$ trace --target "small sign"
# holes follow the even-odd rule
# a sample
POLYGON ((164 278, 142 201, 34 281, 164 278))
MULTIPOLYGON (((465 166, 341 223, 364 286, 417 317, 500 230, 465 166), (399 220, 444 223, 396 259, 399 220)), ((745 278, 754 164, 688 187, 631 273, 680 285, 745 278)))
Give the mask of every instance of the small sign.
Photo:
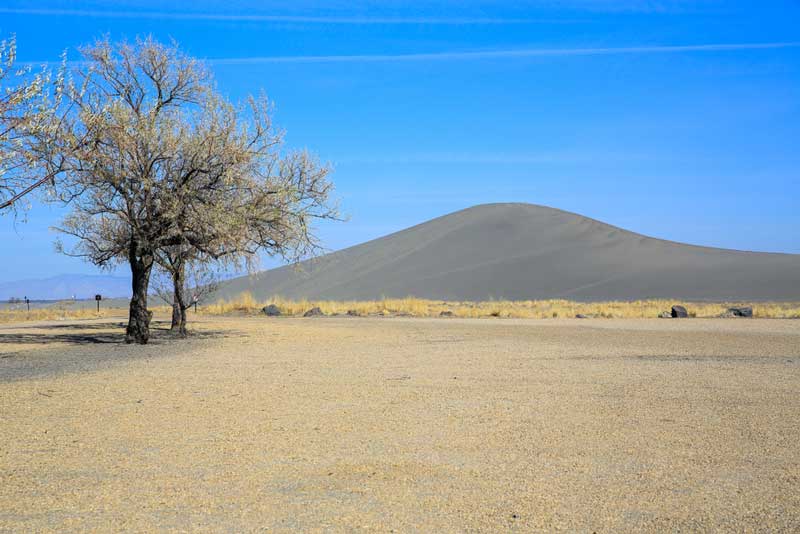
POLYGON ((101 301, 102 300, 102 296, 100 294, 96 294, 95 296, 95 300, 97 301, 101 301))

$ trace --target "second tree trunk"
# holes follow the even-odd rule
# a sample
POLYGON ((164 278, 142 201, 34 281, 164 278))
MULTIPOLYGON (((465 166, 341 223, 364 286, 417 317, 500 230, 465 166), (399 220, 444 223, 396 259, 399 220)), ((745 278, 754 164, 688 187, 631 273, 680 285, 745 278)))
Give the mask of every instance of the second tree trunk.
POLYGON ((186 322, 186 310, 188 306, 186 299, 185 285, 184 264, 178 261, 174 266, 175 267, 172 274, 173 288, 173 297, 171 331, 178 334, 182 337, 187 337, 186 322))

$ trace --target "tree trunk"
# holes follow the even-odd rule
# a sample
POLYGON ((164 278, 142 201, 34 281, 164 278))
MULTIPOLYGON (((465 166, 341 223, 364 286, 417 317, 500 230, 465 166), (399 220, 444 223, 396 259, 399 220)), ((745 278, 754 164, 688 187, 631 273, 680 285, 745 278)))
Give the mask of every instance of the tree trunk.
POLYGON ((170 330, 174 333, 178 331, 180 324, 181 320, 181 316, 180 305, 177 295, 173 293, 172 313, 171 324, 170 330))
POLYGON ((187 324, 187 310, 188 306, 182 306, 180 312, 180 323, 179 330, 181 337, 187 337, 188 334, 186 326, 187 324))
POLYGON ((186 301, 185 282, 185 266, 182 260, 179 260, 173 264, 172 276, 173 286, 173 311, 172 316, 171 331, 178 334, 181 337, 187 337, 186 322, 186 309, 188 305, 186 301))
POLYGON ((149 326, 152 314, 147 308, 147 299, 150 276, 153 264, 153 255, 146 252, 141 251, 136 240, 132 239, 129 249, 129 259, 132 275, 132 296, 129 311, 129 321, 126 331, 126 343, 146 344, 149 339, 149 326))

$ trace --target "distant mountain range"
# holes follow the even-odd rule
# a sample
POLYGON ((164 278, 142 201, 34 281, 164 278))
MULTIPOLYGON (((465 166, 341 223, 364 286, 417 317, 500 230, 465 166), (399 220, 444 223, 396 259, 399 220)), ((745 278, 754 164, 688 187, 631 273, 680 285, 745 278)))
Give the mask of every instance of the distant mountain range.
POLYGON ((78 299, 94 298, 95 294, 101 294, 104 299, 118 297, 129 297, 131 293, 130 277, 105 275, 83 275, 65 274, 43 279, 31 279, 0 283, 0 301, 7 301, 12 298, 22 298, 27 297, 32 300, 62 300, 74 297, 78 299))
POLYGON ((336 299, 374 299, 411 296, 451 300, 527 299, 628 300, 655 298, 726 301, 800 301, 800 255, 747 252, 688 245, 644 236, 569 212, 528 204, 486 204, 459 211, 390 235, 300 264, 301 270, 288 266, 230 280, 222 285, 217 295, 229 298, 247 290, 260 300, 276 295, 291 298, 336 299))

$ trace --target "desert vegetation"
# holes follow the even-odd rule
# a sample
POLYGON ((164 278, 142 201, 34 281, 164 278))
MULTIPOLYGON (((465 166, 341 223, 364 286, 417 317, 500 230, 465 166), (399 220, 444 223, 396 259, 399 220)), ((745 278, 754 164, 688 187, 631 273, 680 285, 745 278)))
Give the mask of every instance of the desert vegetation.
MULTIPOLYGON (((581 302, 565 300, 492 300, 480 302, 431 300, 412 297, 400 298, 388 298, 368 301, 296 300, 274 297, 261 301, 246 291, 231 299, 219 299, 213 302, 197 305, 198 314, 212 316, 237 315, 259 315, 266 306, 275 305, 283 316, 301 317, 311 309, 318 308, 326 315, 353 316, 449 317, 479 319, 506 318, 541 319, 576 318, 618 319, 657 318, 675 305, 685 306, 692 318, 722 318, 730 307, 752 306, 754 318, 779 319, 800 319, 800 302, 771 302, 753 303, 731 302, 693 302, 659 299, 635 301, 581 302)), ((35 308, 28 311, 22 308, 0 310, 0 323, 48 320, 88 319, 122 315, 126 309, 102 307, 99 314, 94 309, 76 308, 70 302, 35 308)), ((174 305, 149 306, 151 312, 166 317, 174 313, 174 305)), ((173 297, 164 285, 157 296, 163 301, 169 303, 173 297)))
MULTIPOLYGON (((274 297, 261 302, 245 292, 232 299, 221 299, 214 303, 198 308, 203 313, 218 315, 239 313, 250 314, 259 313, 266 305, 275 304, 284 315, 299 316, 316 307, 330 315, 356 315, 360 316, 403 315, 417 317, 438 317, 444 315, 466 318, 573 318, 579 315, 596 318, 654 318, 667 311, 675 304, 684 305, 692 316, 700 318, 720 317, 731 307, 743 303, 708 303, 659 300, 594 302, 578 302, 566 300, 498 300, 479 302, 452 302, 421 299, 412 297, 363 301, 292 300, 274 297)), ((771 303, 752 304, 754 316, 762 318, 800 318, 800 303, 771 303)))
MULTIPOLYGON (((73 309, 66 307, 53 305, 52 307, 40 308, 34 308, 29 311, 23 310, 0 310, 0 324, 5 323, 14 323, 28 321, 38 321, 74 319, 89 319, 106 317, 114 312, 105 309, 98 312, 91 309, 73 309)), ((121 310, 113 310, 118 313, 121 310)))
MULTIPOLYGON (((52 169, 46 169, 30 152, 30 142, 38 136, 52 133, 52 115, 57 99, 51 98, 52 94, 60 94, 63 85, 62 70, 55 76, 47 69, 33 73, 29 67, 16 65, 17 48, 14 35, 0 42, 0 127, 0 214, 9 210, 16 211, 24 197, 53 178, 52 169)), ((29 203, 21 206, 28 207, 29 203)))
MULTIPOLYGON (((0 202, 7 198, 0 210, 47 181, 50 199, 70 207, 70 212, 56 229, 70 240, 58 249, 103 268, 128 263, 133 279, 126 342, 148 343, 150 278, 154 268, 164 271, 172 282, 173 329, 186 335, 186 311, 196 290, 187 271, 212 272, 206 265, 254 268, 259 251, 294 262, 319 250, 311 221, 336 217, 336 210, 329 202, 332 185, 328 179, 329 168, 306 151, 286 151, 282 144, 283 133, 271 124, 271 103, 264 97, 250 97, 245 104, 232 104, 216 90, 211 74, 203 63, 183 53, 175 44, 165 45, 147 37, 130 43, 103 39, 80 49, 82 61, 72 67, 65 63, 51 85, 47 74, 21 80, 19 88, 11 85, 0 101, 0 202)), ((0 82, 8 75, 15 59, 15 42, 0 43, 0 82)))
MULTIPOLYGON (((0 309, 0 324, 40 321, 51 321, 84 320, 112 317, 119 317, 128 311, 127 309, 104 306, 100 308, 99 312, 93 307, 76 307, 75 301, 69 300, 42 306, 32 307, 29 311, 22 305, 4 309, 0 309)), ((150 306, 148 310, 159 316, 166 316, 172 312, 172 307, 164 305, 150 306)))

